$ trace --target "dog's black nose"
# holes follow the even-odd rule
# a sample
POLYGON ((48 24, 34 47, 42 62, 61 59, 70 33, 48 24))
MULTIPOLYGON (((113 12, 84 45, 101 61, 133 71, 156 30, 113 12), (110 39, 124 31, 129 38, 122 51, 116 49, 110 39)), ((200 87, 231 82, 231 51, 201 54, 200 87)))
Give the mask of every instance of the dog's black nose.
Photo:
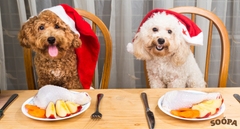
POLYGON ((46 40, 51 44, 54 44, 55 42, 55 37, 50 37, 46 40))
POLYGON ((159 38, 158 41, 159 44, 164 44, 165 42, 166 41, 162 38, 159 38))

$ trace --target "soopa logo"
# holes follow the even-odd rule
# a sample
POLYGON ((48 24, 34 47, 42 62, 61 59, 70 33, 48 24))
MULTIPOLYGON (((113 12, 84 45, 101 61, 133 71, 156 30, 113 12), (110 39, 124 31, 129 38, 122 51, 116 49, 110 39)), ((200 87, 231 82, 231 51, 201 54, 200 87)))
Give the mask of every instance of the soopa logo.
POLYGON ((219 119, 213 120, 210 121, 212 127, 213 126, 223 124, 223 125, 228 124, 226 125, 231 125, 235 126, 233 125, 237 126, 237 120, 230 119, 226 119, 224 116, 223 119, 219 119))

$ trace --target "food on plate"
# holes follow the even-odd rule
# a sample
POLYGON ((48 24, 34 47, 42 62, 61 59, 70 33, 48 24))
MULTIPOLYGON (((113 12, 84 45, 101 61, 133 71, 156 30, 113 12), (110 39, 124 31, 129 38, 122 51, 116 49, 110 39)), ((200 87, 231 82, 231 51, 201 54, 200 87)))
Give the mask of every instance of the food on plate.
POLYGON ((217 99, 205 101, 195 105, 193 105, 192 109, 195 109, 200 111, 200 116, 198 117, 202 118, 205 118, 212 115, 216 114, 219 110, 219 109, 221 106, 223 102, 223 101, 222 97, 221 99, 217 99))
POLYGON ((80 92, 82 93, 77 92, 73 92, 61 87, 51 85, 47 85, 43 87, 38 91, 38 92, 33 98, 33 104, 35 105, 30 105, 28 104, 24 105, 28 110, 28 114, 35 117, 42 118, 56 119, 58 117, 66 117, 78 112, 82 109, 82 105, 89 103, 91 101, 91 97, 85 92, 80 92))
POLYGON ((56 107, 52 101, 50 102, 49 103, 46 109, 47 110, 41 109, 35 105, 31 105, 27 104, 25 106, 26 109, 28 109, 28 114, 35 117, 42 118, 56 119, 58 117, 56 116, 62 117, 66 117, 71 115, 72 114, 79 112, 82 108, 82 106, 71 102, 69 101, 64 102, 63 100, 57 100, 56 105, 56 107))
POLYGON ((56 119, 57 117, 54 103, 51 101, 48 105, 46 109, 46 117, 52 119, 56 119))
POLYGON ((31 105, 27 104, 26 103, 25 108, 27 108, 27 109, 32 111, 36 109, 41 109, 35 105, 31 105))
POLYGON ((206 118, 210 116, 215 115, 219 110, 219 109, 221 106, 223 102, 223 101, 222 97, 221 99, 215 99, 201 102, 201 103, 193 105, 191 108, 187 109, 171 110, 170 113, 176 116, 187 118, 206 118), (191 112, 194 111, 195 113, 191 112), (199 112, 196 112, 197 111, 199 112))
POLYGON ((65 88, 60 87, 51 85, 47 85, 43 87, 42 87, 34 97, 33 100, 34 104, 41 108, 42 109, 46 109, 46 108, 50 101, 55 102, 58 100, 61 99, 64 101, 69 101, 77 104, 82 105, 89 103, 91 101, 91 97, 85 92, 78 93, 74 93, 65 88))
POLYGON ((181 91, 174 90, 174 91, 167 92, 164 96, 162 103, 162 107, 167 111, 176 110, 190 108, 194 105, 204 101, 216 99, 220 99, 221 98, 221 94, 219 93, 209 93, 201 94, 190 92, 185 90, 181 91))
POLYGON ((28 114, 35 117, 42 118, 47 118, 45 117, 46 111, 43 109, 41 109, 35 105, 32 105, 26 104, 25 107, 28 111, 28 114))
POLYGON ((30 114, 32 116, 40 118, 46 118, 45 113, 47 112, 43 109, 37 109, 33 110, 28 110, 28 114, 30 114))
POLYGON ((82 108, 82 106, 71 102, 70 101, 66 101, 66 104, 69 110, 72 114, 79 112, 82 108))
POLYGON ((164 96, 162 103, 162 108, 163 106, 164 110, 168 111, 173 115, 185 118, 206 118, 210 116, 214 115, 218 112, 220 108, 223 103, 223 99, 220 93, 201 93, 191 92, 184 90, 186 91, 173 91, 167 92, 164 96))
POLYGON ((59 117, 66 117, 71 115, 71 114, 68 108, 67 107, 66 103, 62 100, 57 100, 56 105, 56 112, 59 117))
POLYGON ((44 109, 40 109, 40 108, 34 105, 30 105, 26 104, 25 107, 27 110, 28 108, 28 114, 35 117, 42 118, 46 118, 45 113, 46 115, 46 111, 44 109))
POLYGON ((187 118, 198 118, 200 114, 200 111, 199 110, 189 109, 180 109, 178 110, 171 110, 171 112, 170 113, 176 116, 187 118))

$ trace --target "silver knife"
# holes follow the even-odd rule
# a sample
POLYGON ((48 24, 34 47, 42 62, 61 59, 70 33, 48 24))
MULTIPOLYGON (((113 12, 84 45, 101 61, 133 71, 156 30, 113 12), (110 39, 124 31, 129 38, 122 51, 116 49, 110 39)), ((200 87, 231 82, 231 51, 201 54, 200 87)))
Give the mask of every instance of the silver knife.
POLYGON ((234 96, 236 100, 240 103, 240 96, 237 94, 232 95, 234 96))
POLYGON ((4 115, 3 112, 7 107, 18 95, 19 94, 13 94, 4 105, 0 110, 0 118, 4 115))
POLYGON ((148 123, 150 129, 154 129, 155 125, 155 120, 153 112, 151 111, 150 110, 148 103, 147 94, 143 92, 142 94, 141 92, 141 96, 143 100, 145 107, 146 111, 146 115, 148 123))

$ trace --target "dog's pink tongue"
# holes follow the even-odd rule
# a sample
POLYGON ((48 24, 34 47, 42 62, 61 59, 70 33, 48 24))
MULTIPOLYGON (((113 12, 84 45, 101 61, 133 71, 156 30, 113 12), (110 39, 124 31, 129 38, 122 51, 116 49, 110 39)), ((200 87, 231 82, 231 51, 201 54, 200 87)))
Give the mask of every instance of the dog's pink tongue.
POLYGON ((48 49, 49 54, 52 58, 53 57, 57 56, 58 52, 58 50, 56 46, 49 46, 48 49))

